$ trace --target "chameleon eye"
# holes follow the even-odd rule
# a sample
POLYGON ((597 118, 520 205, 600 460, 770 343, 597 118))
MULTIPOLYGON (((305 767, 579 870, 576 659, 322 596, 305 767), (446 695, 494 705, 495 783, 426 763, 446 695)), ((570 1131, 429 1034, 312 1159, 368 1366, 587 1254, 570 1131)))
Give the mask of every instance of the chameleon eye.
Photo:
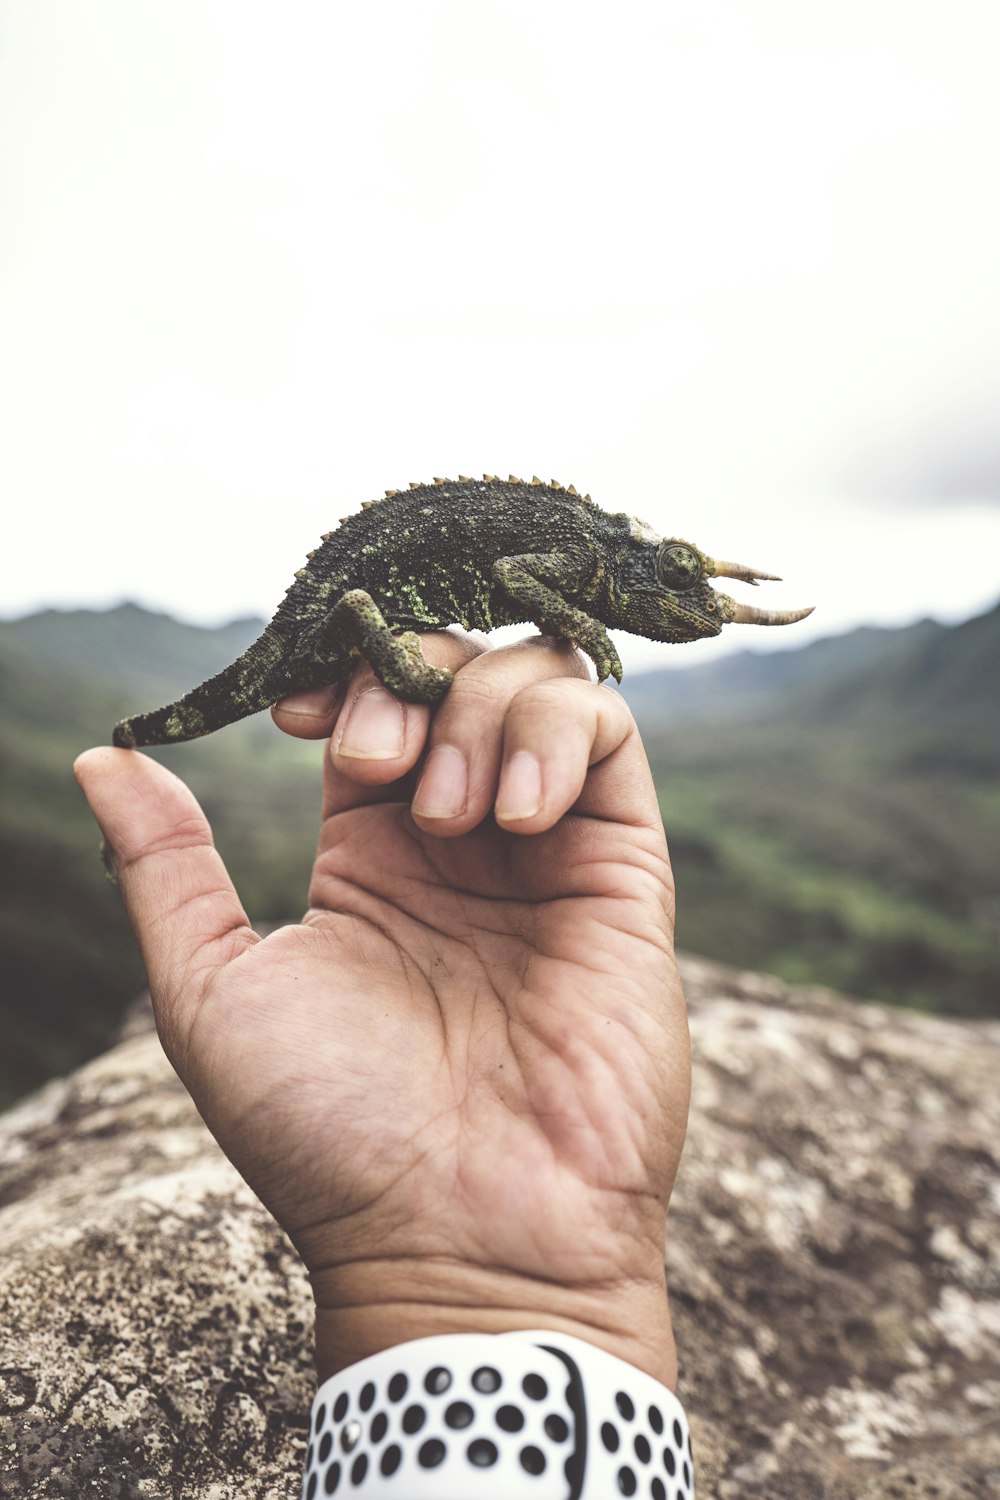
POLYGON ((702 577, 702 565, 700 557, 691 547, 679 542, 664 542, 657 553, 656 568, 658 580, 666 587, 675 591, 686 591, 693 587, 702 577))

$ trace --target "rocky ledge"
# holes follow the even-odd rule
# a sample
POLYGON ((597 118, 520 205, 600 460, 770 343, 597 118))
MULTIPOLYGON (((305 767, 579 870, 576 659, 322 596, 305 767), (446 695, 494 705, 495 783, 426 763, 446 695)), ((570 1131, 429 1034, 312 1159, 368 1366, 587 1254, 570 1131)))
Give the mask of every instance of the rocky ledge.
MULTIPOLYGON (((697 1058, 689 1142, 669 1221, 668 1269, 686 1403, 692 1419, 700 1500, 930 1500, 1000 1496, 1000 1024, 942 1022, 687 959, 684 965, 697 1058)), ((297 1493, 312 1386, 310 1304, 306 1279, 287 1241, 217 1150, 161 1054, 146 1010, 140 1011, 112 1050, 0 1118, 0 1495, 27 1499, 286 1500, 297 1493)))

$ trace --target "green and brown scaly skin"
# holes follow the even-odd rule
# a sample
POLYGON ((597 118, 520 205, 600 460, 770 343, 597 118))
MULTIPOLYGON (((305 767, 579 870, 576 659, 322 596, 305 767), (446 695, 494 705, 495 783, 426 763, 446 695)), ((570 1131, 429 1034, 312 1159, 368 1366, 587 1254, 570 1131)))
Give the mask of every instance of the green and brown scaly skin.
POLYGON ((447 691, 452 674, 426 664, 415 632, 458 624, 477 631, 525 621, 576 643, 594 660, 599 679, 621 678, 621 664, 606 629, 620 629, 655 640, 681 642, 716 635, 730 619, 776 624, 802 617, 749 610, 709 587, 707 577, 721 575, 757 581, 753 570, 717 563, 680 540, 658 538, 646 524, 625 514, 608 514, 570 487, 487 476, 416 485, 367 504, 328 535, 299 572, 267 628, 233 664, 171 705, 118 723, 112 742, 130 748, 195 739, 264 709, 289 694, 346 678, 363 657, 386 687, 408 702, 434 703, 447 691))

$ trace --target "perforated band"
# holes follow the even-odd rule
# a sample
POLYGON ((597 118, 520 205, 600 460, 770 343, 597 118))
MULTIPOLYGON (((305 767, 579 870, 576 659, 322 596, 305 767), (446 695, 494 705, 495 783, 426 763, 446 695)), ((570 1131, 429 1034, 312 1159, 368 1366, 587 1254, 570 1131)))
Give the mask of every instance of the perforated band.
POLYGON ((622 1494, 648 1500, 694 1500, 693 1462, 687 1421, 679 1400, 664 1386, 636 1368, 582 1340, 543 1330, 502 1334, 454 1334, 411 1341, 361 1361, 323 1383, 313 1403, 302 1500, 357 1494, 367 1500, 558 1500, 609 1500, 622 1494))

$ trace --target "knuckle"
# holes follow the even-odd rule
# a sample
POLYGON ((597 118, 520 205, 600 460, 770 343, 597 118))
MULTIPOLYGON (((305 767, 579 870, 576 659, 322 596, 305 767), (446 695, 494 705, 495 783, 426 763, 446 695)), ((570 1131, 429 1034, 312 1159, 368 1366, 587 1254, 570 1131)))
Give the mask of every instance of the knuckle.
POLYGON ((496 673, 468 670, 456 674, 452 687, 439 714, 439 719, 466 713, 470 710, 481 710, 500 705, 507 694, 502 680, 496 673))
POLYGON ((419 639, 424 658, 432 666, 449 668, 457 675, 460 670, 464 670, 487 650, 486 646, 465 632, 457 629, 448 629, 421 633, 419 639))
POLYGON ((555 678, 523 685, 515 696, 511 708, 525 714, 564 712, 574 703, 582 705, 588 702, 592 693, 597 690, 596 684, 578 679, 555 678))
POLYGON ((630 705, 613 684, 604 683, 598 686, 603 696, 601 702, 604 712, 615 715, 628 726, 630 731, 637 729, 636 719, 630 705))

